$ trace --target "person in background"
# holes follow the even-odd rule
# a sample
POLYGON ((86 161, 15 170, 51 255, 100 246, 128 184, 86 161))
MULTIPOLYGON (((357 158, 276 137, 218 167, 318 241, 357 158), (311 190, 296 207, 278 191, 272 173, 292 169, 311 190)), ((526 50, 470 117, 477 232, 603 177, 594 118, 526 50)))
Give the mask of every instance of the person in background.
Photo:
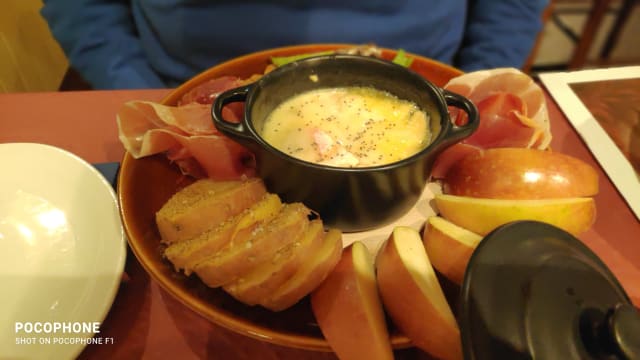
POLYGON ((541 29, 541 15, 549 0, 350 0, 252 0, 248 1, 210 0, 45 0, 41 13, 68 57, 71 65, 94 89, 118 89, 174 87, 211 66, 237 56, 268 48, 307 43, 346 43, 359 44, 372 43, 378 46, 404 50, 450 64, 465 71, 502 67, 521 67, 525 62, 541 29))

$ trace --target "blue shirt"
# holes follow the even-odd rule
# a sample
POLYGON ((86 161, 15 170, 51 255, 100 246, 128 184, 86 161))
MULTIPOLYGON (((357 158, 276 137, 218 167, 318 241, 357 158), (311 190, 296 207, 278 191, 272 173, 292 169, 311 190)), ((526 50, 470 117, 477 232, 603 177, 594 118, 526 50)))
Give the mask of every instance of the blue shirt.
POLYGON ((306 43, 373 43, 382 47, 399 48, 453 65, 466 71, 507 66, 521 67, 528 57, 541 26, 541 15, 549 0, 479 0, 473 1, 451 0, 262 0, 242 1, 220 0, 46 0, 41 13, 48 22, 54 36, 58 40, 74 68, 96 89, 173 87, 211 66, 234 57, 267 48, 306 43))

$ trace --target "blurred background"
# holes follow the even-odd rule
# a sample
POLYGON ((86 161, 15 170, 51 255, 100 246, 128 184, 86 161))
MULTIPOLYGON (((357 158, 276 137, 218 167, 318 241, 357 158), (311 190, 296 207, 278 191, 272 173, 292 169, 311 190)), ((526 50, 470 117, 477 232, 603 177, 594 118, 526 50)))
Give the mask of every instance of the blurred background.
MULTIPOLYGON (((544 17, 545 25, 525 70, 533 74, 544 71, 563 71, 561 70, 640 64, 640 47, 638 43, 640 32, 640 0, 552 0, 547 12, 544 17)), ((0 92, 26 92, 68 90, 73 89, 78 84, 78 80, 72 76, 65 76, 68 71, 68 63, 62 51, 51 35, 45 22, 39 14, 42 4, 42 0, 3 0, 4 10, 0 15, 0 92)))

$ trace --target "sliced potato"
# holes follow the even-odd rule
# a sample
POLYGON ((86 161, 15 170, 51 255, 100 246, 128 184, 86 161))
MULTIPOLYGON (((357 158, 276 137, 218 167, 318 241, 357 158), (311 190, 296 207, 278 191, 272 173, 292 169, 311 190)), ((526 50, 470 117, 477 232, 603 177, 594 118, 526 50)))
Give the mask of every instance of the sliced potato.
POLYGON ((156 214, 156 222, 163 243, 169 243, 180 242, 194 237, 212 228, 216 227, 229 218, 239 214, 260 200, 266 193, 266 189, 261 179, 254 178, 244 181, 216 181, 209 179, 201 179, 186 187, 172 196, 156 214))
POLYGON ((222 224, 215 228, 208 230, 192 239, 187 240, 170 244, 165 250, 164 254, 166 258, 172 262, 176 270, 184 270, 185 274, 189 275, 196 264, 213 255, 225 247, 237 237, 246 237, 259 226, 261 226, 274 218, 280 211, 283 205, 278 196, 274 194, 267 194, 258 202, 240 214, 223 222, 222 224))
POLYGON ((327 276, 336 265, 340 258, 343 250, 342 239, 342 233, 336 229, 330 229, 326 234, 321 249, 316 253, 309 257, 299 269, 294 276, 266 298, 259 303, 264 307, 276 311, 280 311, 291 307, 316 288, 327 276))
POLYGON ((217 253, 208 257, 194 266, 194 271, 202 280, 205 284, 211 287, 218 287, 229 283, 253 270, 257 266, 273 258, 276 254, 281 249, 296 241, 308 227, 309 223, 308 217, 310 210, 300 203, 285 204, 281 210, 272 221, 256 228, 248 234, 237 234, 229 245, 217 253))
POLYGON ((294 275, 297 270, 302 266, 305 261, 315 254, 321 248, 324 235, 323 223, 318 219, 312 221, 303 235, 296 241, 286 246, 276 253, 274 257, 268 261, 256 267, 252 271, 229 284, 224 286, 225 291, 243 303, 250 305, 255 305, 259 303, 261 299, 266 298, 294 275))

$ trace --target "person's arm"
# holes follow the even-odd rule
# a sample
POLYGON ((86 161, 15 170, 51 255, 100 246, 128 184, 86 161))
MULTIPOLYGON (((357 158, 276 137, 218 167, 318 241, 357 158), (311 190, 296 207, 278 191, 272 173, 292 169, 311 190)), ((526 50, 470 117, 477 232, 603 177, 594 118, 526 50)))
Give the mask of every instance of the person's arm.
POLYGON ((72 66, 96 89, 151 88, 158 88, 167 86, 153 70, 147 60, 137 37, 131 13, 130 1, 122 0, 82 0, 45 0, 41 13, 47 21, 52 32, 65 52, 72 66))
POLYGON ((511 67, 522 68, 533 47, 537 36, 542 27, 542 14, 549 1, 545 0, 470 0, 469 5, 467 22, 463 44, 457 55, 455 65, 465 71, 470 71, 500 67, 511 67))

